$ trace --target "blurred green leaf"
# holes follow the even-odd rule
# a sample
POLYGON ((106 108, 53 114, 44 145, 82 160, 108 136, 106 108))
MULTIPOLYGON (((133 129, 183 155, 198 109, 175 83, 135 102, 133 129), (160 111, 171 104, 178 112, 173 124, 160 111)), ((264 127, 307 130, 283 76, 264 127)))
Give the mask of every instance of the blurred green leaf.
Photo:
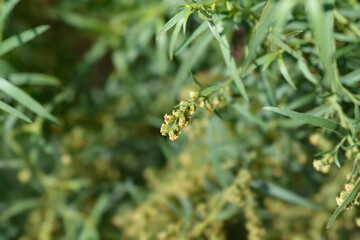
POLYGON ((196 28, 196 29, 191 35, 191 36, 184 41, 176 52, 175 55, 176 55, 180 54, 183 50, 198 38, 199 38, 200 35, 205 32, 208 27, 207 24, 207 22, 203 22, 200 26, 196 28))
POLYGON ((226 86, 223 85, 216 85, 209 87, 201 91, 200 95, 201 93, 201 97, 202 96, 208 95, 213 92, 223 88, 226 86))
POLYGON ((32 123, 32 122, 29 118, 19 111, 5 103, 1 101, 0 102, 0 109, 13 115, 20 119, 24 120, 25 122, 32 123))
POLYGON ((161 36, 169 30, 182 19, 185 17, 188 11, 189 10, 185 9, 184 10, 178 13, 166 23, 164 27, 161 29, 157 35, 157 38, 161 37, 161 36))
POLYGON ((333 0, 324 0, 320 1, 306 0, 306 8, 308 13, 309 19, 313 34, 315 38, 315 43, 319 51, 320 58, 322 63, 327 80, 328 85, 336 92, 340 91, 341 84, 339 80, 337 65, 335 59, 334 52, 333 25, 334 19, 332 11, 325 11, 323 4, 333 5, 333 0))
POLYGON ((46 110, 36 101, 27 94, 22 90, 13 85, 9 82, 6 80, 2 78, 0 78, 0 91, 4 92, 5 93, 17 101, 21 104, 40 116, 41 116, 59 125, 60 125, 60 122, 46 110))
POLYGON ((5 4, 5 5, 0 11, 0 32, 1 36, 4 28, 4 26, 5 22, 7 18, 10 14, 15 6, 19 3, 20 0, 8 0, 5 4))
POLYGON ((317 126, 319 126, 335 132, 339 134, 344 136, 348 135, 349 131, 345 128, 334 121, 327 119, 315 116, 308 114, 300 113, 293 111, 285 109, 281 109, 274 107, 264 107, 265 110, 269 110, 276 113, 292 118, 292 119, 300 121, 317 126))
POLYGON ((36 37, 40 35, 49 29, 49 26, 45 25, 41 26, 40 26, 33 29, 27 30, 21 33, 4 40, 4 41, 0 43, 0 57, 6 54, 16 48, 30 41, 36 37))
POLYGON ((218 35, 218 37, 214 37, 219 41, 218 38, 222 39, 219 43, 223 57, 225 61, 227 67, 230 72, 230 73, 233 78, 235 83, 239 90, 241 95, 244 97, 245 101, 249 102, 249 99, 246 90, 242 81, 237 71, 236 63, 228 46, 229 46, 228 41, 226 37, 223 33, 224 29, 223 28, 222 22, 219 20, 217 20, 218 24, 218 30, 216 27, 209 24, 210 28, 213 35, 218 35), (221 37, 220 35, 221 32, 221 37))
POLYGON ((256 189, 261 190, 265 192, 269 195, 283 200, 294 204, 317 210, 321 210, 323 208, 322 207, 298 195, 290 191, 272 183, 266 182, 259 180, 255 180, 251 182, 251 186, 256 189))
POLYGON ((281 73, 285 79, 289 84, 292 88, 296 90, 296 88, 295 84, 292 79, 287 69, 283 60, 283 59, 282 55, 279 55, 278 58, 278 62, 279 68, 281 73))
POLYGON ((22 85, 29 84, 34 85, 55 86, 60 86, 61 84, 60 80, 50 75, 39 73, 15 73, 8 75, 7 78, 10 82, 16 85, 22 85))

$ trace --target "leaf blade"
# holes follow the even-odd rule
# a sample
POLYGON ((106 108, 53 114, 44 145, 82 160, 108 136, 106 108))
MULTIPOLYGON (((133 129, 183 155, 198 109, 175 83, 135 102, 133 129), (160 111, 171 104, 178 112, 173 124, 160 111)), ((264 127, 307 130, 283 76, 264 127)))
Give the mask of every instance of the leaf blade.
POLYGON ((178 13, 166 23, 164 27, 159 31, 157 35, 157 40, 160 37, 169 30, 182 19, 185 17, 188 10, 186 9, 184 9, 184 10, 178 13))
POLYGON ((31 41, 31 40, 47 31, 49 29, 49 25, 43 25, 35 28, 24 31, 21 33, 4 40, 0 45, 0 57, 4 55, 27 42, 31 41))
POLYGON ((17 87, 6 80, 2 78, 0 78, 0 90, 17 101, 24 106, 33 112, 59 125, 60 125, 60 122, 53 116, 43 107, 35 100, 32 98, 22 90, 17 87))
POLYGON ((286 109, 280 109, 276 107, 264 107, 265 110, 267 110, 286 116, 299 121, 318 126, 322 127, 337 133, 343 136, 345 136, 349 134, 348 130, 339 124, 334 121, 320 117, 311 115, 310 114, 300 113, 286 109))
POLYGON ((18 118, 23 120, 28 123, 32 123, 32 121, 26 116, 22 113, 16 109, 5 103, 1 101, 0 102, 0 109, 12 115, 13 115, 18 118))
POLYGON ((327 229, 329 229, 330 228, 332 224, 339 215, 348 205, 355 197, 359 191, 360 189, 360 179, 358 179, 356 184, 354 188, 354 189, 340 206, 335 210, 333 214, 329 220, 328 224, 327 225, 327 229))

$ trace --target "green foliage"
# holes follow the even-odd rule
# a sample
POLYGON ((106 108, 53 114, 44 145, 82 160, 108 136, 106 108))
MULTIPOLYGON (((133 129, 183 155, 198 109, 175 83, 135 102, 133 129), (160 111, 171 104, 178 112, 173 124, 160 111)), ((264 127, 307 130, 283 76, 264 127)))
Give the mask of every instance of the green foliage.
POLYGON ((78 1, 70 0, 50 1, 0 0, 0 73, 0 130, 2 138, 0 149, 0 240, 23 239, 135 239, 314 239, 359 239, 360 219, 357 214, 360 203, 359 165, 360 95, 359 87, 360 47, 360 5, 357 1, 323 0, 319 1, 281 0, 256 1, 244 0, 190 0, 78 1))

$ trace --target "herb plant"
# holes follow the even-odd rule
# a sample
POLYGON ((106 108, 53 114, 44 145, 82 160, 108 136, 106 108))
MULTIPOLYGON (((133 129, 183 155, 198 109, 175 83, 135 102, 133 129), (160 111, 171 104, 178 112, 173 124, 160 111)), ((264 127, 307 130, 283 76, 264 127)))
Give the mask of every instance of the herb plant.
POLYGON ((360 108, 359 73, 360 3, 352 0, 271 0, 263 1, 241 0, 160 0, 106 1, 72 0, 42 1, 0 0, 0 113, 2 142, 0 149, 0 240, 21 239, 137 239, 251 239, 360 239, 358 210, 360 202, 359 153, 360 108))

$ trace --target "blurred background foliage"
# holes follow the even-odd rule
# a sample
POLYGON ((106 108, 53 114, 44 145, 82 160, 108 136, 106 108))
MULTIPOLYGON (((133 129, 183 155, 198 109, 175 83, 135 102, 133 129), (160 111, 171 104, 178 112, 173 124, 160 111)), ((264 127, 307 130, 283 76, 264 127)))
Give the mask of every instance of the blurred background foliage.
MULTIPOLYGON (((235 86, 228 85, 224 91, 229 96, 217 115, 200 109, 189 126, 185 128, 177 142, 170 142, 159 133, 164 113, 170 113, 179 100, 188 99, 189 90, 201 90, 191 79, 188 71, 195 73, 196 79, 206 87, 225 81, 229 78, 218 43, 210 34, 204 34, 171 61, 168 54, 172 36, 166 34, 156 40, 156 35, 170 18, 179 11, 174 8, 185 2, 172 0, 21 0, 13 10, 5 25, 4 38, 46 23, 51 28, 42 35, 2 57, 0 61, 0 74, 10 80, 13 73, 24 72, 44 73, 53 76, 57 84, 33 84, 29 79, 20 86, 62 122, 56 125, 26 110, 9 99, 4 99, 32 119, 32 124, 25 123, 11 115, 1 112, 0 183, 0 240, 95 239, 299 239, 360 239, 360 232, 356 224, 358 209, 343 212, 329 230, 325 227, 336 206, 335 199, 343 188, 353 163, 341 155, 342 168, 333 167, 328 175, 316 172, 313 167, 314 153, 334 148, 340 139, 336 134, 263 112, 263 106, 283 106, 303 112, 313 109, 312 114, 328 117, 335 116, 328 103, 332 91, 320 84, 309 81, 302 74, 295 59, 289 54, 281 52, 289 72, 297 87, 297 92, 285 80, 277 64, 272 64, 278 53, 272 42, 265 41, 258 52, 260 56, 277 52, 260 63, 263 72, 257 69, 244 80, 251 103, 244 102, 235 86)), ((226 31, 236 62, 240 65, 247 41, 258 23, 266 1, 239 0, 231 2, 244 8, 241 17, 229 20, 230 30, 226 31)), ((293 46, 303 53, 311 73, 318 80, 323 76, 303 6, 294 9, 286 31, 291 39, 294 31, 304 31, 300 37, 292 38, 293 46)), ((359 66, 359 36, 348 33, 347 24, 335 23, 338 48, 343 47, 337 58, 340 74, 344 76, 359 66)), ((336 8, 358 28, 359 24, 359 3, 349 0, 336 3, 336 8)), ((177 47, 204 21, 194 14, 188 20, 186 37, 179 33, 177 47)), ((348 101, 343 101, 341 107, 352 116, 354 112, 348 101)), ((356 92, 358 72, 350 81, 352 88, 356 92)), ((1 0, 2 6, 9 1, 1 0)))

